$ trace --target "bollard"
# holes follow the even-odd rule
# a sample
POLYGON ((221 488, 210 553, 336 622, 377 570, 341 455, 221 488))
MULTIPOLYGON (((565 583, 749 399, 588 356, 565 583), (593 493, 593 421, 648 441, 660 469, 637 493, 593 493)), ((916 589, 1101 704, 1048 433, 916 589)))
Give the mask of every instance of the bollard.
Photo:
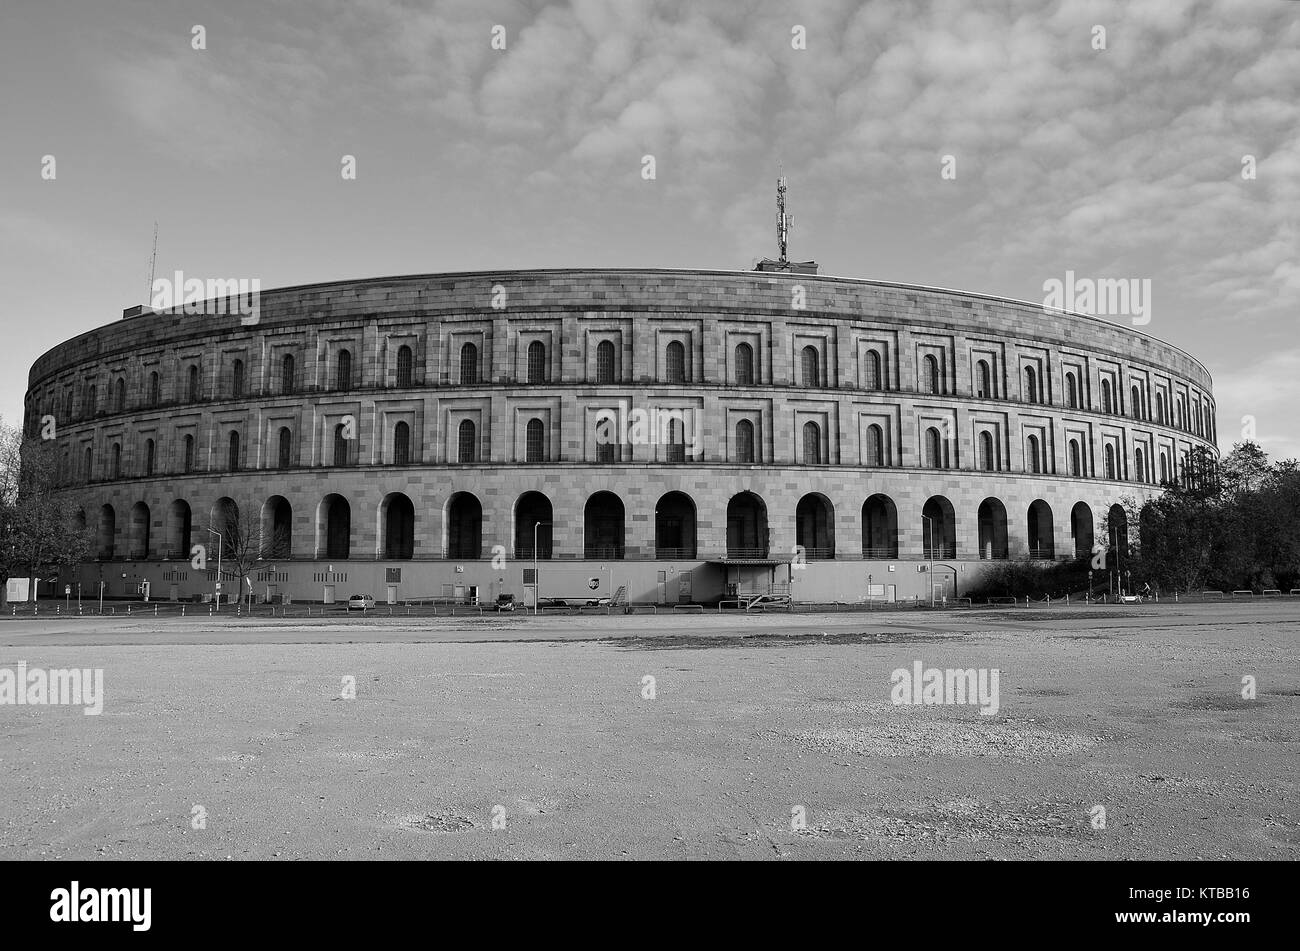
POLYGON ((128 616, 131 615, 131 606, 129 603, 126 608, 128 616))
POLYGON ((158 605, 155 604, 154 616, 157 617, 158 615, 158 605))
POLYGON ((185 617, 186 609, 186 608, 185 604, 182 604, 182 617, 185 617))
POLYGON ((212 616, 213 614, 213 607, 210 603, 209 611, 209 615, 212 616))

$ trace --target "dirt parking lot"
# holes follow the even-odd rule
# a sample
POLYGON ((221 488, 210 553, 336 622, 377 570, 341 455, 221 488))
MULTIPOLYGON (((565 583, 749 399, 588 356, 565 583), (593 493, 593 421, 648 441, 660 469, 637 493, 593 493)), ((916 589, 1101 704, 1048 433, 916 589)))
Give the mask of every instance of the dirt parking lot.
POLYGON ((1300 742, 1300 604, 1270 603, 815 615, 401 619, 243 620, 116 618, 11 619, 0 622, 0 668, 103 668, 104 712, 90 717, 74 706, 0 706, 0 858, 92 858, 1000 858, 1300 858, 1297 782, 1300 742), (968 705, 900 705, 891 702, 891 671, 924 667, 998 670, 997 714, 968 705), (1258 683, 1255 700, 1241 697, 1247 675, 1258 683), (353 677, 355 699, 341 696, 353 677))

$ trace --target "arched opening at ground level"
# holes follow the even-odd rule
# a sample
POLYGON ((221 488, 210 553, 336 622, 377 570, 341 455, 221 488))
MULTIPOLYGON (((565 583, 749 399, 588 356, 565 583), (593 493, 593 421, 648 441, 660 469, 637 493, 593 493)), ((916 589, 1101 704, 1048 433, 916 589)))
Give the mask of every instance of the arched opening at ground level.
POLYGON ((666 560, 681 559, 692 559, 696 557, 696 509, 690 497, 680 491, 671 491, 661 497, 655 506, 655 558, 666 560))
POLYGON ((979 557, 983 560, 1002 560, 1008 557, 1007 513, 1003 504, 999 499, 990 497, 981 502, 977 512, 978 528, 979 557))
POLYGON ((832 503, 825 496, 818 493, 809 493, 801 498, 796 508, 796 544, 803 548, 804 557, 810 560, 835 558, 834 539, 834 512, 832 503))
POLYGON ((767 558, 769 551, 769 538, 766 506, 760 497, 747 490, 732 497, 727 507, 727 553, 729 558, 767 558))
POLYGON ((898 558, 898 534, 897 509, 891 498, 882 494, 874 494, 864 501, 862 509, 862 557, 870 559, 898 558))
POLYGON ((624 557, 625 510, 622 501, 611 492, 602 491, 594 494, 588 499, 584 511, 584 557, 590 559, 605 559, 618 560, 624 557))

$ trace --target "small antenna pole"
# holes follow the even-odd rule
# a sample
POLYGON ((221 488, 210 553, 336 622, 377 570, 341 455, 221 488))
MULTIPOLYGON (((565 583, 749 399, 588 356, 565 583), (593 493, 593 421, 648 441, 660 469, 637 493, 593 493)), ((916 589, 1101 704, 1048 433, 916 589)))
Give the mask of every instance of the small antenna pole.
POLYGON ((153 244, 153 248, 151 256, 149 280, 148 288, 145 300, 147 305, 153 298, 152 291, 155 275, 158 232, 158 224, 156 220, 154 224, 153 244))

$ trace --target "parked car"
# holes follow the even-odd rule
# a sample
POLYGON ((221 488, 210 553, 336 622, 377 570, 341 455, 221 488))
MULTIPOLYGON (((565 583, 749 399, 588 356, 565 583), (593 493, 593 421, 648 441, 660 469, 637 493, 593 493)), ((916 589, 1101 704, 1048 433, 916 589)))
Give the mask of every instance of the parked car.
POLYGON ((495 606, 496 611, 515 611, 519 606, 514 594, 499 594, 495 606))
POLYGON ((597 598, 591 598, 586 600, 586 606, 608 606, 610 603, 610 597, 599 597, 597 598))
POLYGON ((348 599, 347 606, 347 610, 365 610, 374 609, 376 603, 374 597, 369 595, 355 594, 348 599))

